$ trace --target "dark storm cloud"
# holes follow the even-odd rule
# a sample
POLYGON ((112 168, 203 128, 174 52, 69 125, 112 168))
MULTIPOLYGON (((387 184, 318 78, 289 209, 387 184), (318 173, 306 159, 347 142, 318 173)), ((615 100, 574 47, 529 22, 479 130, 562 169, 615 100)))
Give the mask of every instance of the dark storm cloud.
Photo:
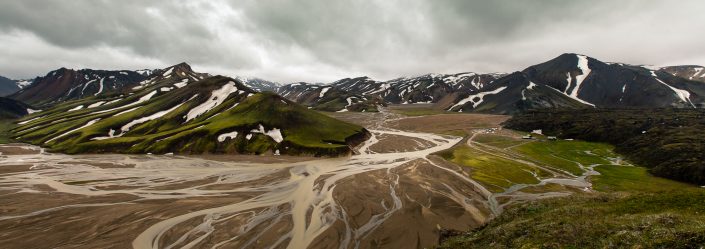
POLYGON ((202 22, 204 16, 218 7, 207 3, 190 2, 185 4, 180 1, 95 1, 91 0, 77 1, 66 1, 25 0, 21 1, 3 1, 0 6, 0 27, 6 32, 14 30, 28 30, 51 44, 68 49, 102 46, 126 48, 139 55, 171 61, 188 60, 203 62, 218 54, 219 44, 212 44, 217 34, 210 30, 207 23, 202 22))
POLYGON ((293 43, 314 53, 317 58, 341 67, 347 66, 369 68, 370 63, 381 69, 388 67, 393 68, 397 65, 414 64, 419 60, 441 60, 445 57, 464 52, 461 50, 509 39, 519 40, 537 35, 534 31, 541 30, 544 25, 582 16, 586 14, 583 10, 593 2, 570 2, 553 0, 545 1, 428 1, 344 1, 309 1, 305 4, 291 1, 253 1, 243 6, 239 1, 233 1, 232 5, 244 9, 245 16, 253 23, 251 32, 260 32, 268 38, 284 43, 293 43), (354 62, 366 62, 360 64, 354 62))
POLYGON ((331 81, 341 77, 367 75, 381 79, 432 72, 489 71, 512 71, 553 57, 563 52, 578 52, 606 60, 648 64, 705 63, 705 52, 700 48, 705 40, 704 1, 561 1, 557 0, 523 1, 408 0, 336 1, 317 0, 309 1, 224 1, 92 1, 24 0, 20 1, 0 1, 0 54, 5 59, 0 64, 0 73, 14 78, 35 75, 60 66, 118 68, 159 67, 186 61, 203 71, 233 75, 250 75, 287 82, 303 80, 312 81, 331 81))

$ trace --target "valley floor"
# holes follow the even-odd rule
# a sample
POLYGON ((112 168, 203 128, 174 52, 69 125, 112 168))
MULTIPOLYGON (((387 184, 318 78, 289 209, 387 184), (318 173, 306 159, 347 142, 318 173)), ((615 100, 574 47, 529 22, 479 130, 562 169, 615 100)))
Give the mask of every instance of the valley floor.
MULTIPOLYGON (((453 114, 409 116, 384 111, 380 113, 326 113, 337 118, 364 125, 374 136, 357 148, 358 154, 345 158, 318 158, 256 157, 232 157, 226 156, 192 157, 157 155, 68 155, 47 153, 37 147, 18 144, 0 145, 0 225, 0 243, 6 248, 274 248, 427 248, 437 245, 447 231, 471 231, 483 227, 492 228, 527 210, 534 216, 525 219, 551 221, 550 216, 572 213, 584 219, 593 214, 575 206, 579 203, 600 203, 600 192, 653 193, 654 189, 678 191, 703 191, 692 186, 649 176, 644 170, 620 159, 608 145, 575 141, 548 141, 543 136, 535 140, 521 140, 521 133, 499 128, 506 116, 471 114, 453 114)), ((446 247, 494 247, 513 237, 500 236, 502 229, 470 234, 447 241, 446 247)), ((689 208, 692 212, 670 219, 654 218, 654 222, 679 222, 692 218, 700 218, 705 212, 689 208)), ((702 228, 702 223, 688 222, 684 229, 702 228)), ((532 227, 515 226, 518 235, 532 227)), ((609 203, 622 196, 605 198, 609 203)), ((427 114, 421 109, 413 112, 427 114)))

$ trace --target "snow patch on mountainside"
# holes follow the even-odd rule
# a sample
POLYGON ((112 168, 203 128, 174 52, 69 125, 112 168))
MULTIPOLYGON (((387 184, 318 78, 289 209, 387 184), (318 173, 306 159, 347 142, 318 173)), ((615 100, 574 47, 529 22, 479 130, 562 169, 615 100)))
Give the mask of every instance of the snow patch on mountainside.
POLYGON ((71 130, 53 138, 43 143, 47 143, 59 138, 63 137, 76 131, 81 129, 85 128, 94 124, 100 120, 100 118, 96 119, 95 119, 88 122, 82 126, 71 130))
POLYGON ((136 70, 135 72, 144 76, 148 76, 152 75, 152 74, 154 70, 152 69, 142 69, 140 70, 136 70))
POLYGON ((84 83, 84 85, 82 89, 81 94, 82 96, 84 93, 86 88, 92 83, 98 80, 96 79, 92 79, 94 80, 91 80, 86 83, 84 83))
POLYGON ((323 98, 327 92, 332 88, 330 87, 326 87, 322 89, 321 90, 321 91, 319 95, 319 98, 323 98))
POLYGON ((18 80, 17 82, 16 80, 16 85, 21 89, 22 89, 32 84, 33 82, 33 80, 18 80))
POLYGON ((238 132, 236 131, 228 133, 226 133, 222 134, 217 137, 217 139, 219 142, 223 142, 227 139, 235 139, 238 134, 238 132))
MULTIPOLYGON (((695 73, 690 77, 688 78, 692 80, 694 78, 698 77, 698 76, 703 70, 703 68, 701 67, 699 68, 695 68, 695 73)), ((703 74, 699 77, 705 77, 705 74, 703 74)))
POLYGON ((283 137, 281 133, 280 129, 274 128, 272 130, 268 131, 265 134, 273 139, 275 142, 280 143, 283 141, 283 137))
POLYGON ((379 89, 374 89, 370 91, 365 93, 365 95, 369 95, 379 93, 384 91, 390 88, 391 86, 391 84, 387 83, 383 83, 380 87, 379 89))
POLYGON ((177 88, 181 88, 185 87, 188 83, 189 79, 183 79, 182 81, 174 84, 177 88))
POLYGON ((575 76, 576 82, 575 86, 570 94, 573 98, 578 98, 578 93, 580 89, 582 84, 587 77, 591 72, 592 70, 589 68, 588 63, 588 59, 586 56, 582 55, 577 55, 578 59, 578 63, 577 67, 582 71, 582 75, 577 75, 575 76))
POLYGON ((230 81, 230 82, 224 85, 219 89, 212 91, 211 96, 207 101, 196 107, 190 110, 185 117, 187 122, 209 111, 215 107, 223 103, 230 94, 238 90, 235 82, 230 81))
POLYGON ((651 75, 660 83, 671 89, 676 95, 677 97, 683 101, 683 102, 688 103, 694 108, 696 108, 696 106, 691 102, 690 98, 690 94, 688 91, 676 88, 669 85, 664 82, 658 78, 658 77, 655 73, 655 71, 651 71, 651 75))
POLYGON ((344 108, 336 112, 347 112, 348 110, 347 108, 351 106, 353 103, 353 99, 356 99, 356 97, 348 97, 347 99, 346 97, 347 104, 344 108))
POLYGON ((76 111, 81 109, 85 106, 84 105, 81 105, 77 106, 68 110, 69 111, 76 111))
POLYGON ((477 74, 473 73, 464 73, 462 74, 461 74, 453 76, 453 75, 445 77, 443 79, 444 82, 451 85, 455 85, 457 84, 468 77, 471 77, 477 74))
POLYGON ((576 85, 572 86, 572 78, 569 72, 566 73, 567 81, 567 85, 564 91, 560 91, 552 87, 551 88, 577 101, 590 106, 595 107, 595 105, 591 103, 581 99, 578 96, 579 92, 584 81, 592 71, 588 65, 588 60, 587 56, 581 55, 576 55, 578 60, 577 64, 577 68, 581 70, 581 74, 575 76, 575 84, 576 85), (572 91, 568 92, 569 88, 572 91))
POLYGON ((460 101, 447 110, 449 110, 449 111, 455 108, 455 107, 462 106, 469 102, 471 102, 473 107, 474 108, 483 102, 484 98, 484 96, 488 95, 497 94, 506 89, 507 88, 506 86, 502 86, 492 91, 485 92, 481 92, 473 95, 471 95, 464 99, 460 101), (480 99, 477 102, 473 99, 478 98, 480 99))
MULTIPOLYGON (((283 137, 281 133, 281 130, 277 128, 274 128, 268 131, 265 131, 264 127, 260 124, 259 125, 259 129, 253 129, 249 132, 253 133, 257 133, 264 134, 272 138, 275 142, 280 143, 283 141, 283 137)), ((251 134, 248 136, 251 137, 251 134)))
POLYGON ((143 117, 132 121, 126 124, 121 127, 121 133, 116 137, 122 136, 134 126, 143 123, 156 119, 161 118, 161 117, 178 108, 185 103, 185 102, 177 105, 167 110, 161 111, 148 116, 143 117))
POLYGON ((573 99, 581 103, 592 106, 593 107, 597 107, 594 104, 584 101, 581 99, 577 98, 573 98, 573 97, 569 95, 564 92, 550 86, 546 85, 543 85, 559 93, 564 95, 565 96, 573 99))
POLYGON ((41 116, 39 117, 38 117, 31 119, 21 122, 17 123, 20 125, 23 125, 28 123, 39 119, 44 117, 45 116, 41 116))
POLYGON ((147 94, 139 99, 136 103, 141 103, 149 100, 158 92, 155 90, 153 91, 148 94, 147 94))
POLYGON ((29 108, 26 109, 26 110, 28 114, 31 114, 42 111, 43 110, 36 110, 29 108))
POLYGON ((170 75, 172 72, 174 68, 172 68, 174 67, 170 68, 161 75, 164 77, 170 76, 170 75))
MULTIPOLYGON (((106 78, 101 78, 99 83, 99 85, 100 83, 98 92, 93 95, 96 96, 103 92, 104 86, 104 79, 106 78)), ((110 77, 114 78, 113 76, 110 77)))
POLYGON ((627 84, 625 83, 622 88, 622 96, 621 96, 619 101, 621 102, 623 101, 623 97, 625 93, 627 84))
POLYGON ((531 82, 529 82, 529 84, 526 88, 522 90, 521 94, 522 96, 522 100, 526 100, 525 93, 526 90, 533 90, 537 85, 535 83, 531 82))
MULTIPOLYGON (((124 108, 140 104, 147 101, 153 97, 157 92, 156 90, 153 91, 143 96, 135 102, 122 106, 106 110, 100 111, 98 111, 92 114, 97 114, 104 113, 124 108)), ((118 99, 107 103, 105 105, 110 104, 118 101, 122 99, 118 99)))
POLYGON ((529 86, 528 84, 527 89, 532 90, 537 86, 535 83, 531 82, 529 82, 529 86))
POLYGON ((479 89, 483 86, 480 83, 480 78, 478 77, 476 77, 472 80, 471 85, 472 85, 477 89, 479 89))
POLYGON ((114 116, 118 116, 126 113, 128 113, 136 110, 142 107, 135 107, 124 111, 122 111, 114 115, 114 116))
POLYGON ((122 100, 121 98, 117 98, 119 99, 112 100, 105 103, 104 105, 108 105, 118 102, 122 100))
POLYGON ((88 106, 87 108, 94 108, 102 105, 107 102, 103 101, 99 101, 97 102, 96 102, 88 106))
MULTIPOLYGON (((662 69, 662 67, 651 65, 642 65, 639 67, 645 68, 651 71, 657 71, 661 69, 662 69)), ((622 65, 624 64, 619 64, 622 65)))

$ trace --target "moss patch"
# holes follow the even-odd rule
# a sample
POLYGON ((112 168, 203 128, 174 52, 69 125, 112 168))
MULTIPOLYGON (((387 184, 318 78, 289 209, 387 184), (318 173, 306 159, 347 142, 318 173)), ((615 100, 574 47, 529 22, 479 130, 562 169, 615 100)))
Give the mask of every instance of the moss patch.
POLYGON ((11 138, 11 133, 10 131, 15 125, 11 119, 0 119, 0 144, 9 143, 13 141, 11 138))
POLYGON ((592 176, 593 188, 599 191, 608 192, 616 191, 647 192, 672 191, 691 187, 691 185, 663 178, 653 176, 648 173, 646 168, 639 167, 608 165, 601 165, 594 168, 601 175, 592 176))
POLYGON ((587 166, 595 164, 610 164, 606 157, 618 157, 612 151, 613 147, 606 144, 594 143, 579 141, 562 141, 548 141, 532 142, 513 148, 516 151, 532 159, 549 166, 564 170, 575 175, 580 175, 584 172, 577 163, 587 166))
POLYGON ((558 198, 523 204, 510 209, 481 229, 445 241, 439 248, 699 248, 705 246, 705 204, 705 190, 694 190, 659 193, 647 193, 626 195, 600 193, 596 194, 585 194, 563 198, 558 198))
POLYGON ((543 174, 537 169, 515 161, 480 152, 465 145, 463 145, 451 150, 438 154, 446 159, 459 165, 471 168, 471 177, 486 186, 491 192, 501 192, 505 189, 515 184, 534 184, 540 181, 532 174, 543 174))

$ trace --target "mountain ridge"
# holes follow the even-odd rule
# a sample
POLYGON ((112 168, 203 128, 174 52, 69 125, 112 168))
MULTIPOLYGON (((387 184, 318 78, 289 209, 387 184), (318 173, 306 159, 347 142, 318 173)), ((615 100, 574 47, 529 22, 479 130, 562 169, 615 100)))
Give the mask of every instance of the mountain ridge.
POLYGON ((260 154, 264 153, 297 155, 306 154, 319 156, 348 154, 352 152, 351 147, 360 142, 369 134, 364 128, 343 122, 309 110, 273 93, 259 93, 251 89, 238 80, 223 76, 214 76, 193 72, 187 65, 178 64, 170 67, 154 71, 150 77, 121 92, 98 95, 63 102, 41 112, 30 115, 20 120, 13 132, 17 140, 43 146, 55 151, 67 153, 167 153, 190 154, 215 153, 260 154))
MULTIPOLYGON (((702 66, 691 65, 656 67, 604 62, 589 56, 572 53, 564 53, 552 59, 512 73, 484 73, 465 72, 450 74, 439 74, 431 73, 413 77, 400 77, 385 81, 375 80, 367 76, 344 78, 326 84, 308 83, 304 82, 285 84, 264 80, 260 78, 239 76, 233 77, 257 92, 270 91, 315 110, 328 111, 377 111, 377 106, 392 104, 415 104, 420 103, 433 104, 435 108, 455 112, 476 112, 508 114, 543 108, 591 108, 668 107, 691 108, 705 108, 705 72, 702 66)), ((116 71, 85 69, 76 70, 63 68, 50 72, 45 76, 36 78, 31 85, 8 97, 37 106, 50 106, 62 101, 78 99, 92 95, 125 92, 127 88, 139 88, 175 74, 185 74, 193 80, 202 79, 212 75, 194 72, 188 63, 183 62, 164 69, 142 70, 120 70, 116 71), (132 75, 130 79, 109 80, 115 73, 132 75), (66 73, 69 79, 73 73, 83 75, 83 79, 73 76, 75 82, 60 79, 66 73), (105 85, 105 93, 100 90, 105 85), (167 72, 170 68, 175 72, 167 72)))
MULTIPOLYGON (((616 63, 608 64, 584 55, 566 53, 546 62, 531 66, 521 71, 497 80, 494 87, 482 88, 479 94, 487 95, 481 100, 470 101, 471 105, 466 104, 448 109, 450 111, 469 111, 508 114, 539 108, 609 108, 648 107, 658 108, 669 107, 692 108, 705 107, 705 88, 702 84, 675 76, 669 73, 649 69, 642 67, 616 63), (500 84, 506 87, 504 91, 493 92, 500 84), (564 100, 567 98, 574 100, 578 105, 564 100)), ((466 99, 473 96, 468 93, 466 99)))

